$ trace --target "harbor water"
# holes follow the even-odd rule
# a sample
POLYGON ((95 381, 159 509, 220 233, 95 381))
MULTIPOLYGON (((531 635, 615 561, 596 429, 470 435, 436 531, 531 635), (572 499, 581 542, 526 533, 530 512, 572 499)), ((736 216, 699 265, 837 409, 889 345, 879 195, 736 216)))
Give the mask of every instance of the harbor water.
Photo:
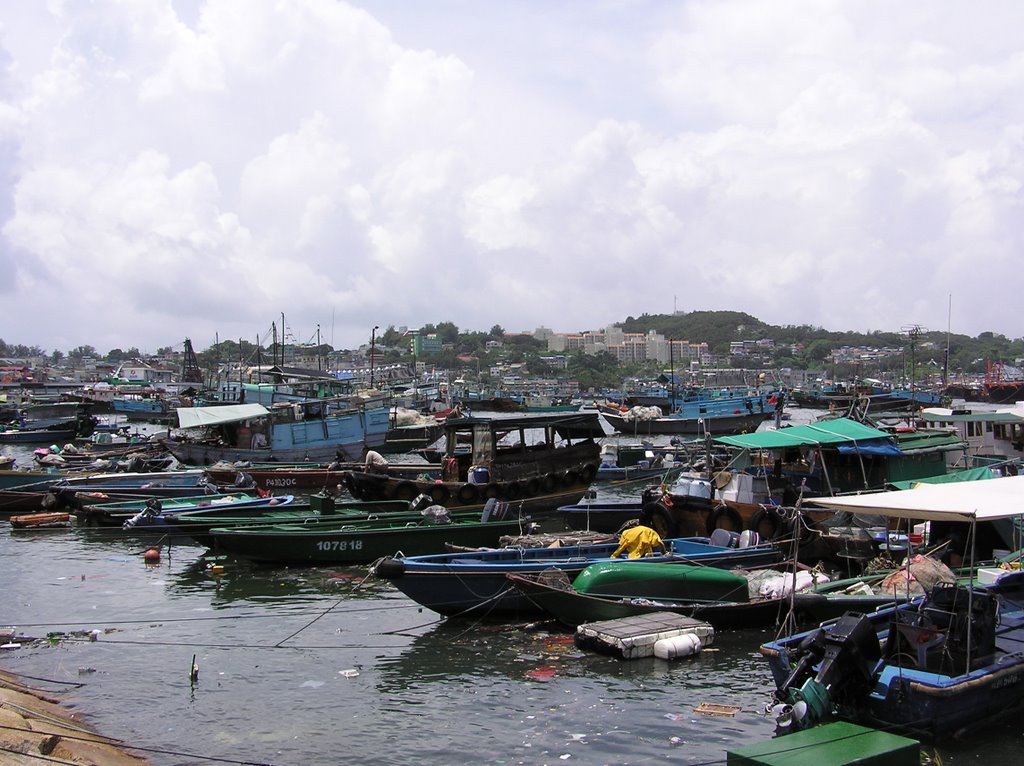
MULTIPOLYGON (((625 661, 577 650, 569 632, 552 625, 443 619, 406 598, 388 584, 368 577, 367 567, 258 568, 239 561, 209 557, 205 549, 182 542, 163 543, 159 560, 151 563, 142 555, 155 539, 102 528, 13 532, 5 521, 0 524, 0 565, 4 586, 0 623, 36 639, 0 650, 0 667, 77 709, 100 733, 126 741, 158 766, 215 763, 277 764, 698 764, 725 763, 726 751, 773 737, 775 725, 765 709, 771 698, 771 676, 757 648, 777 630, 719 631, 712 646, 696 656, 672 661, 652 659, 625 661), (733 715, 704 715, 696 710, 702 702, 732 707, 733 715)), ((1011 723, 938 751, 942 763, 1015 763, 1020 749, 1021 726, 1011 723)))

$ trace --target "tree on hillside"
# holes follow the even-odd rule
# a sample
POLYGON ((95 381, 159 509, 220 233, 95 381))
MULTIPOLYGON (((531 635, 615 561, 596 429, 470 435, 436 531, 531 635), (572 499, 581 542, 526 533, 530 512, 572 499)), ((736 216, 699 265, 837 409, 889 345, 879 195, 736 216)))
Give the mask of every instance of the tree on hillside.
POLYGON ((605 351, 592 355, 577 351, 568 359, 567 370, 569 376, 579 381, 581 389, 610 387, 619 386, 621 373, 616 357, 605 351))
POLYGON ((80 360, 86 357, 98 358, 99 355, 94 347, 90 345, 82 345, 68 352, 69 359, 80 360))
POLYGON ((449 321, 438 323, 435 331, 444 343, 454 343, 458 341, 459 335, 459 328, 453 323, 449 321))

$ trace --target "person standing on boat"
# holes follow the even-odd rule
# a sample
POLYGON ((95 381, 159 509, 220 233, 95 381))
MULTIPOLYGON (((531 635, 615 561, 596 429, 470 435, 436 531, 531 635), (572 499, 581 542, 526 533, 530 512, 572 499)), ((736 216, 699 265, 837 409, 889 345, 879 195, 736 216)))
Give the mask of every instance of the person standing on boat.
POLYGON ((367 447, 363 447, 364 472, 368 473, 383 474, 387 474, 389 465, 387 460, 378 452, 370 449, 367 447))

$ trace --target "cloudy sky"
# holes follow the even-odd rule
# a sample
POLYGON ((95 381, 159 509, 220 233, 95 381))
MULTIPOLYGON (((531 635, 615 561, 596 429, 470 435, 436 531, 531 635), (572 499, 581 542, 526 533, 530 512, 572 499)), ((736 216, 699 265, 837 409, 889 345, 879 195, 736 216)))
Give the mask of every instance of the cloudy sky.
POLYGON ((624 317, 697 310, 740 310, 773 324, 810 324, 836 330, 896 330, 911 324, 974 335, 989 330, 1020 338, 1024 148, 1024 3, 1008 2, 765 0, 511 0, 494 4, 470 0, 94 0, 0 1, 0 339, 51 349, 179 346, 187 336, 200 350, 223 338, 263 339, 284 313, 290 337, 346 348, 369 341, 370 328, 450 321, 467 330, 597 329, 624 317))

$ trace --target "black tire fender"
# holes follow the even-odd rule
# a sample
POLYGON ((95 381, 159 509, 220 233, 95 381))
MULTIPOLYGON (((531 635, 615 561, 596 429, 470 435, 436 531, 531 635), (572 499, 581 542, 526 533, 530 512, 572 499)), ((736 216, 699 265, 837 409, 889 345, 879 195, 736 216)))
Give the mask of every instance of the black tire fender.
POLYGON ((479 500, 479 493, 477 487, 472 484, 466 483, 458 491, 457 496, 458 502, 462 505, 471 505, 476 504, 479 500))
POLYGON ((655 501, 644 506, 641 512, 640 523, 651 528, 663 539, 678 537, 678 524, 671 511, 659 501, 655 501))
POLYGON ((780 516, 774 509, 766 507, 762 507, 752 515, 749 525, 749 529, 758 533, 762 540, 773 540, 778 538, 783 528, 783 522, 780 516))
POLYGON ((744 529, 742 518, 736 510, 726 505, 721 505, 710 512, 708 516, 707 525, 707 534, 710 535, 716 529, 721 528, 739 533, 744 529))
POLYGON ((415 484, 409 481, 404 481, 399 483, 395 490, 395 494, 394 499, 408 502, 413 500, 418 494, 420 494, 415 484))

